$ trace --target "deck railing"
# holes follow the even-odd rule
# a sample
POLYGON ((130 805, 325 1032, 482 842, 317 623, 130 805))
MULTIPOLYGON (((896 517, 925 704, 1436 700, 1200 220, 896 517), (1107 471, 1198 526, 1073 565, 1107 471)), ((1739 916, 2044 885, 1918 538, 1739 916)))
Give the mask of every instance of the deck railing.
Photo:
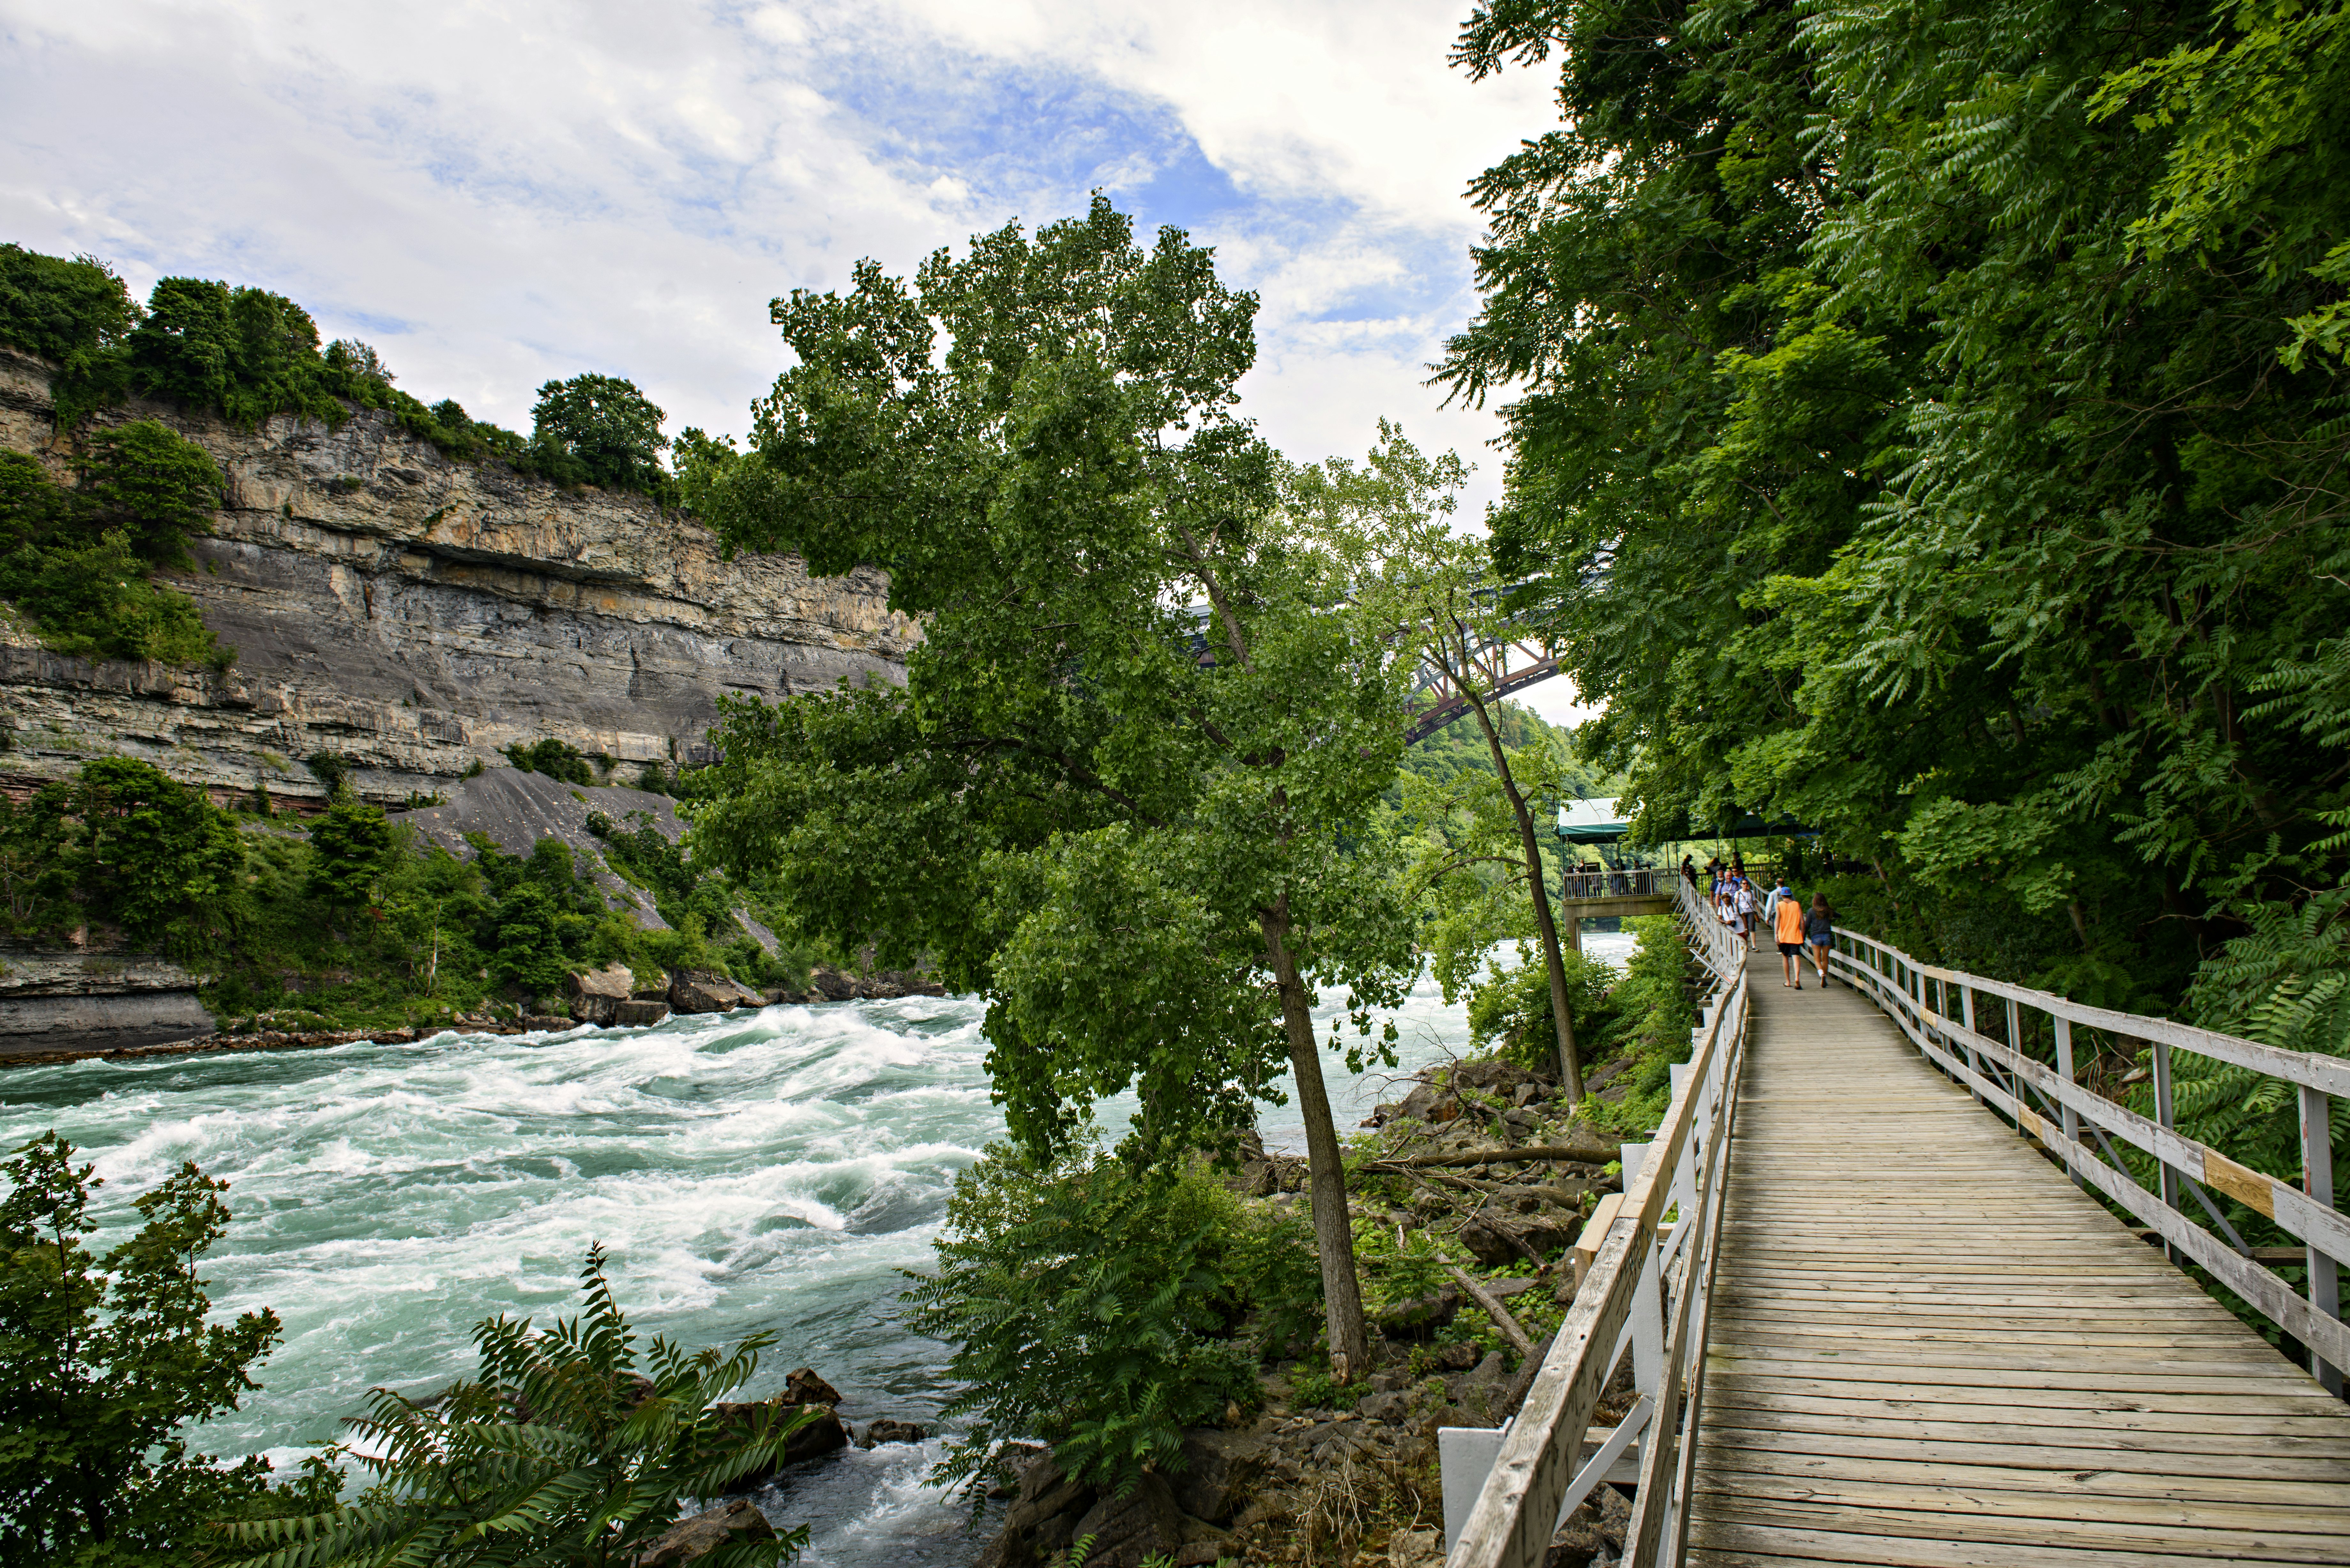
POLYGON ((1645 897, 1673 896, 1680 880, 1678 871, 1670 867, 1602 867, 1596 870, 1571 868, 1561 874, 1560 897, 1568 902, 1618 897, 1645 897))
POLYGON ((1622 1557, 1628 1568, 1679 1563, 1686 1536, 1688 1491, 1702 1394, 1703 1354, 1738 1074, 1747 1033, 1748 997, 1742 948, 1687 883, 1674 878, 1684 934, 1712 981, 1687 1065, 1674 1067, 1671 1102, 1649 1145, 1624 1145, 1624 1191, 1593 1223, 1604 1228, 1568 1313, 1510 1426, 1448 1558, 1448 1568, 1542 1568, 1559 1520, 1590 1492, 1636 1440, 1639 1443, 1638 1490, 1622 1557), (1628 1348, 1632 1356, 1637 1403, 1613 1430, 1600 1438, 1589 1425, 1603 1388, 1628 1348))
POLYGON ((1878 1005, 1932 1063, 2063 1161, 2078 1183, 2114 1200, 2159 1236, 2173 1262, 2194 1262, 2309 1349, 2312 1373, 2338 1396, 2350 1361, 2350 1334, 2340 1318, 2339 1268, 2350 1256, 2350 1222, 2335 1208, 2330 1136, 2331 1097, 2350 1095, 2350 1060, 2289 1051, 2180 1023, 2088 1006, 2047 992, 1927 964, 1866 935, 1838 929, 1833 968, 1878 1005), (2262 1074, 2298 1103, 2303 1169, 2300 1188, 2251 1169, 2174 1127, 2172 1053, 2188 1052, 2262 1074), (2075 1029, 2102 1032, 2117 1041, 2145 1043, 2155 1116, 2147 1118, 2076 1081, 2075 1029), (2207 1188, 2236 1199, 2299 1241, 2307 1277, 2305 1296, 2267 1267, 2233 1227, 2207 1188), (2158 1184, 2151 1191, 2129 1170, 2116 1140, 2149 1158, 2158 1184), (2053 1065, 2032 1054, 2041 1018, 2053 1065), (2185 1209, 2189 1196, 2211 1226, 2199 1225, 2185 1209), (1995 1018, 2000 1034, 1984 1030, 1995 1018))

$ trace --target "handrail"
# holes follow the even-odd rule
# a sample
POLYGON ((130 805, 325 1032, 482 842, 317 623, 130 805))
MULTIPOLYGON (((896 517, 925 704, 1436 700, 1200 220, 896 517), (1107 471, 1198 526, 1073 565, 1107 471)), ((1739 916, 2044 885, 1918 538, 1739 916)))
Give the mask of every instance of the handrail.
POLYGON ((1570 868, 1560 873, 1560 896, 1564 900, 1575 901, 1618 897, 1674 897, 1681 875, 1673 867, 1604 867, 1595 870, 1570 868))
POLYGON ((1864 934, 1837 927, 1834 968, 1877 1004, 1933 1064, 2062 1160, 2078 1182, 2105 1194, 2160 1235, 2172 1260, 2190 1260, 2308 1347, 2314 1376, 2338 1397, 2350 1359, 2350 1332, 2341 1319, 2339 1270, 2350 1257, 2350 1220, 2335 1210, 2330 1138, 2331 1095, 2350 1095, 2350 1060, 2291 1052, 2185 1024, 2089 1006, 2043 992, 1928 964, 1864 934), (2293 1085, 2299 1102, 2303 1171, 2300 1188, 2251 1169, 2173 1127, 2170 1053, 2176 1048, 2244 1067, 2293 1085), (2075 1082, 2073 1031, 2076 1023, 2148 1043, 2158 1115, 2148 1119, 2075 1082), (2307 1299, 2253 1257, 2205 1191, 2207 1184, 2246 1204, 2302 1241, 2308 1275, 2307 1299), (2049 1015, 2057 1061, 2053 1069, 2021 1049, 2024 1007, 2049 1015), (2112 1143, 2116 1138, 2155 1159, 2159 1191, 2148 1192, 2123 1164, 2112 1143), (2002 1000, 2005 1038, 1994 1038, 1977 1028, 1978 996, 2002 1000), (2180 1203, 2183 1188, 2226 1233, 2225 1241, 2190 1220, 2180 1203), (1946 1016, 1955 989, 1960 1017, 1946 1016))
POLYGON ((1742 949, 1686 881, 1677 881, 1677 904, 1690 946, 1713 981, 1686 1069, 1676 1066, 1669 1106, 1633 1172, 1629 1159, 1640 1146, 1626 1145, 1627 1181, 1619 1207, 1529 1388, 1448 1560, 1448 1568, 1542 1568, 1559 1519, 1585 1497, 1634 1436, 1640 1438, 1640 1484, 1622 1561, 1630 1568, 1679 1563, 1686 1536, 1688 1494, 1702 1390, 1703 1355, 1738 1075, 1746 1038, 1748 995, 1742 949), (1587 1462, 1583 1450, 1600 1393, 1628 1344, 1639 1400, 1587 1462))

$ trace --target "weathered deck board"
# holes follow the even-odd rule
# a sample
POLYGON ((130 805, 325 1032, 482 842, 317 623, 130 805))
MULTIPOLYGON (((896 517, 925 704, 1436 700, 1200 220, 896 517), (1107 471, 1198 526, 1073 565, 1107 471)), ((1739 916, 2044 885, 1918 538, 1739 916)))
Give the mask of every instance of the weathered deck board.
POLYGON ((2016 1564, 2350 1563, 2350 1407, 2333 1398, 2087 1198, 2038 1152, 1929 1067, 1871 1004, 1846 988, 1783 990, 1774 955, 1750 964, 1753 1017, 1731 1161, 1690 1515, 1690 1561, 1721 1568, 1833 1563, 1944 1568, 2016 1564))

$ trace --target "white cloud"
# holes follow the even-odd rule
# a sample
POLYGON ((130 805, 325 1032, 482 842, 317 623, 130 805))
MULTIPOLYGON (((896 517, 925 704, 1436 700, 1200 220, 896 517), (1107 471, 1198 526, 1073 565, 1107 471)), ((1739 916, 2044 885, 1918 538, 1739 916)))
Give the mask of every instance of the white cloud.
POLYGON ((171 272, 265 284, 310 306, 326 331, 375 341, 411 390, 520 425, 540 380, 588 369, 632 376, 681 423, 733 431, 781 365, 765 301, 795 286, 837 286, 861 254, 897 268, 1017 214, 1032 222, 1077 211, 1096 183, 1218 245, 1228 278, 1262 292, 1261 362, 1244 389, 1271 438, 1300 458, 1362 451, 1380 413, 1480 461, 1479 498, 1493 493, 1490 414, 1438 410, 1421 368, 1472 306, 1464 250, 1477 229, 1461 188, 1551 113, 1538 75, 1473 85, 1445 65, 1460 0, 1191 4, 959 3, 638 5, 594 0, 323 7, 280 0, 125 0, 79 6, 0 0, 5 60, 0 125, 14 156, 0 170, 0 238, 112 257, 139 288, 171 272))

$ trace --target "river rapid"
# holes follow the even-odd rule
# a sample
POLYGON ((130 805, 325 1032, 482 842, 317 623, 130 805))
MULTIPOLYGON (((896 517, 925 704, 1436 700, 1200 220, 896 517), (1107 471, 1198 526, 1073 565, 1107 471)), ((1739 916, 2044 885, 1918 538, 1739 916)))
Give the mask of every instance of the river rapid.
MULTIPOLYGON (((473 1372, 472 1326, 501 1312, 546 1321, 577 1311, 577 1273, 590 1241, 604 1242, 618 1298, 639 1332, 700 1348, 764 1330, 778 1337, 747 1397, 775 1392, 789 1368, 811 1365, 842 1390, 852 1426, 886 1415, 931 1425, 943 1397, 941 1345, 909 1334, 895 1319, 899 1271, 926 1266, 953 1181, 1003 1130, 983 1072, 983 1006, 969 998, 910 998, 678 1019, 651 1029, 506 1036, 446 1033, 411 1044, 361 1044, 314 1051, 76 1063, 0 1074, 0 1148, 54 1127, 99 1167, 100 1250, 128 1232, 131 1199, 188 1159, 229 1180, 235 1221, 203 1269, 219 1314, 274 1308, 286 1340, 257 1372, 263 1389, 195 1435, 198 1449, 228 1457, 261 1451, 284 1469, 331 1441, 376 1385, 424 1393, 473 1372)), ((942 1445, 854 1449, 795 1473, 759 1501, 776 1523, 810 1522, 816 1568, 870 1568, 908 1558, 956 1566, 977 1555, 967 1511, 921 1482, 942 1445)), ((1393 1076, 1467 1048, 1463 1014, 1425 981, 1397 1013, 1402 1065, 1354 1076, 1325 1054, 1342 1130, 1394 1094, 1393 1076)), ((1269 1145, 1303 1147, 1294 1105, 1263 1111, 1269 1145)), ((1592 933, 1586 951, 1620 965, 1632 940, 1592 933)))

